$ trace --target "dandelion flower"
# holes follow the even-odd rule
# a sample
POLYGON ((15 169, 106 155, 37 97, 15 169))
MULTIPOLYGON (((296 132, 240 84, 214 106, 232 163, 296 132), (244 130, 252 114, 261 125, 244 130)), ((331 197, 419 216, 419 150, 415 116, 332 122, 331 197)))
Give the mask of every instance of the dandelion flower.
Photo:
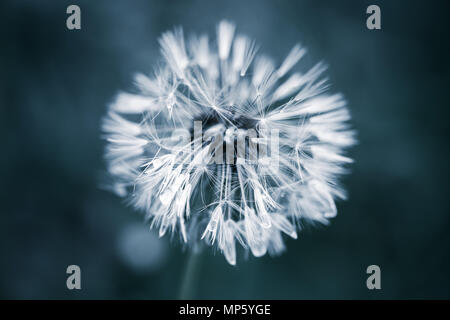
POLYGON ((231 265, 236 264, 236 244, 257 257, 267 254, 276 255, 284 250, 283 234, 295 239, 303 223, 308 221, 325 223, 337 213, 335 200, 346 198, 345 191, 339 186, 338 177, 346 172, 345 165, 353 161, 344 154, 344 150, 355 143, 354 133, 349 126, 350 115, 342 95, 327 93, 327 81, 321 77, 326 68, 320 63, 305 72, 291 72, 307 51, 299 44, 295 45, 281 64, 277 66, 272 59, 259 53, 258 46, 245 35, 236 34, 235 24, 222 20, 217 27, 217 42, 211 42, 206 35, 190 37, 186 42, 181 28, 164 33, 159 40, 163 60, 152 76, 138 74, 135 78, 137 93, 120 92, 110 105, 102 127, 107 142, 106 151, 109 172, 113 179, 112 190, 129 201, 136 208, 144 212, 151 225, 162 237, 168 232, 179 237, 183 243, 195 245, 204 242, 219 249, 231 265))

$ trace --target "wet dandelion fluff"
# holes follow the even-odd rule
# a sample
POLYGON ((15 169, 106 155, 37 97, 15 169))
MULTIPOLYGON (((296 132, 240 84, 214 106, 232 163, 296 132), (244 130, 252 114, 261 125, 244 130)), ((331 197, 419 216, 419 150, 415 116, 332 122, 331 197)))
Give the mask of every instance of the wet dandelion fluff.
POLYGON ((102 127, 107 142, 106 155, 111 181, 110 188, 146 214, 152 228, 156 228, 160 236, 170 233, 185 243, 195 246, 204 242, 219 249, 231 265, 236 264, 236 248, 238 244, 258 258, 266 254, 276 255, 284 250, 283 236, 297 238, 297 233, 305 221, 325 223, 337 213, 335 200, 346 198, 345 192, 338 183, 339 176, 346 172, 345 165, 353 161, 344 155, 345 149, 355 143, 354 133, 349 126, 350 115, 342 95, 327 93, 327 81, 322 77, 325 67, 320 63, 308 70, 292 71, 307 51, 301 45, 295 45, 281 64, 277 65, 268 57, 259 53, 258 46, 247 36, 236 34, 234 25, 224 20, 217 27, 217 42, 211 42, 206 35, 194 36, 185 41, 182 29, 166 32, 159 39, 163 59, 151 76, 137 74, 135 78, 137 93, 120 92, 110 105, 102 127))

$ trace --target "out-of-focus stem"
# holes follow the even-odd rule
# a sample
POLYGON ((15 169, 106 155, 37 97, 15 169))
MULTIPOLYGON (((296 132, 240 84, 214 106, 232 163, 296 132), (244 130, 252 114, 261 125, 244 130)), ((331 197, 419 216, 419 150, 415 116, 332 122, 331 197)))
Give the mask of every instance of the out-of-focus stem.
POLYGON ((201 253, 194 251, 196 250, 191 250, 187 259, 187 260, 181 284, 179 296, 179 300, 186 300, 193 299, 197 289, 200 272, 201 262, 201 253))

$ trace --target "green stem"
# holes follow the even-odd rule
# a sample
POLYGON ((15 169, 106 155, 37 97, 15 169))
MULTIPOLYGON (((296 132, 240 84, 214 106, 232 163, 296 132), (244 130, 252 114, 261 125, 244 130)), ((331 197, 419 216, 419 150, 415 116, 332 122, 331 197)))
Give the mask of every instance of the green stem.
POLYGON ((201 253, 197 253, 191 250, 188 257, 181 285, 179 296, 179 300, 186 300, 193 299, 196 290, 198 285, 198 280, 200 272, 201 260, 201 253))

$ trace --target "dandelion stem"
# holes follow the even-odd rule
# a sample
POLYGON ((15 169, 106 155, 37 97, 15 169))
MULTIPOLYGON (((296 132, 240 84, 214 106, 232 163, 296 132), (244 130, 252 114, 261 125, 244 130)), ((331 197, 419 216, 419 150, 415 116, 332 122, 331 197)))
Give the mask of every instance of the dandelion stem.
POLYGON ((186 300, 193 299, 197 289, 198 285, 198 280, 200 272, 201 262, 201 253, 193 250, 189 254, 185 267, 184 273, 181 284, 179 296, 179 300, 186 300))

